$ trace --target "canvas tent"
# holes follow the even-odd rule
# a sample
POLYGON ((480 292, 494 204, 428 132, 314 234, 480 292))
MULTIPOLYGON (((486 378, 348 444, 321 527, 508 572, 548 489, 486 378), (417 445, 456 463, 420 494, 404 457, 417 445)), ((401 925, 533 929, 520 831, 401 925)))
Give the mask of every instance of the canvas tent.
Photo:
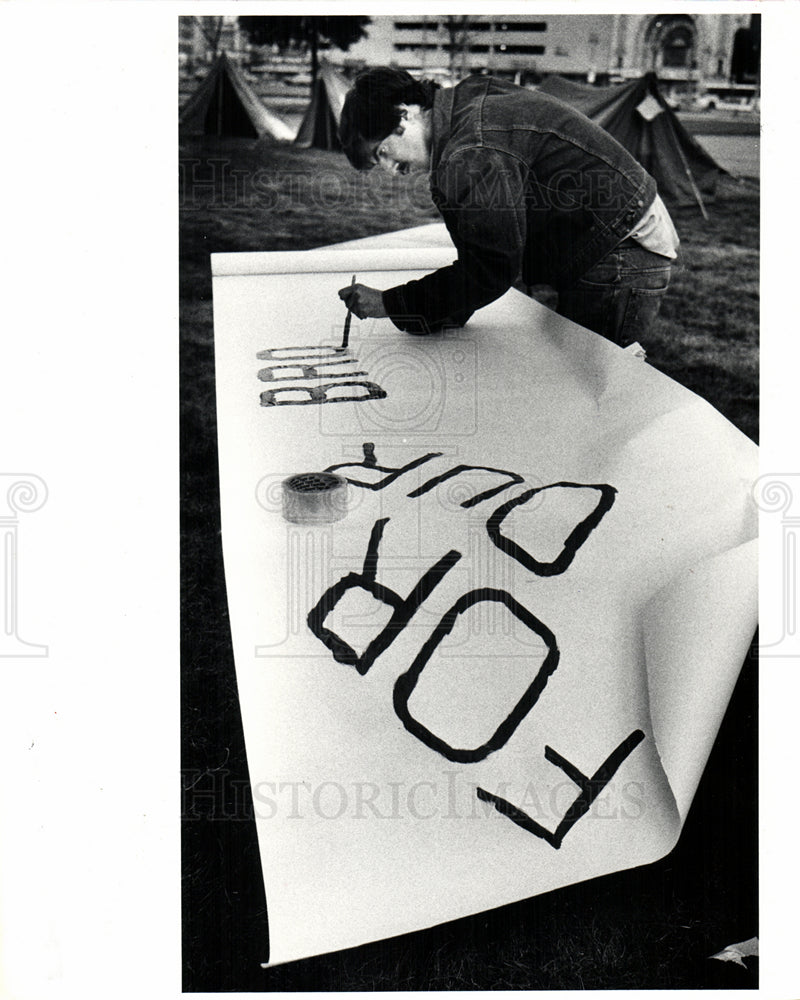
POLYGON ((337 134, 338 125, 345 96, 350 87, 350 83, 345 76, 329 63, 322 62, 314 86, 309 106, 299 128, 295 142, 299 146, 306 148, 311 147, 327 149, 341 149, 337 134))
POLYGON ((253 90, 236 64, 223 52, 216 61, 193 95, 187 102, 181 112, 180 119, 181 131, 189 135, 225 135, 261 138, 268 136, 278 140, 291 141, 295 135, 285 122, 266 108, 253 90))
POLYGON ((538 89, 569 104, 603 127, 634 155, 655 179, 664 201, 679 205, 698 203, 703 211, 703 201, 713 197, 718 178, 726 172, 688 133, 661 94, 655 74, 649 73, 639 79, 615 86, 597 87, 574 83, 556 75, 546 78, 538 89))

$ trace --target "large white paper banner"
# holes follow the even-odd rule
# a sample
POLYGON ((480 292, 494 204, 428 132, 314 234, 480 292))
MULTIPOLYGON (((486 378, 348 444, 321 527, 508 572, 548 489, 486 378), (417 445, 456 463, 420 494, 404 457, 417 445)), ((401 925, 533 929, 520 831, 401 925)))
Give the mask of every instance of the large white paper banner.
POLYGON ((283 962, 420 928, 661 858, 676 842, 755 626, 755 447, 709 405, 641 360, 513 291, 474 315, 465 328, 423 338, 401 333, 387 320, 353 321, 348 349, 341 348, 345 311, 335 292, 352 279, 383 289, 450 262, 452 250, 346 249, 298 253, 214 255, 213 285, 223 547, 237 677, 269 914, 270 962, 283 962), (290 475, 327 471, 348 480, 345 516, 329 523, 291 523, 282 514, 282 484, 290 475))

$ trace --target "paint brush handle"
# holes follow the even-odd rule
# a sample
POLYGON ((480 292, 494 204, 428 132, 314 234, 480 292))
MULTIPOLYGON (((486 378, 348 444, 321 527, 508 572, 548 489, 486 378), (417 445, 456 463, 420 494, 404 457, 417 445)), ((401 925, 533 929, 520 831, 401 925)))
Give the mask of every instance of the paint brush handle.
MULTIPOLYGON (((350 325, 352 316, 352 309, 349 305, 344 327, 344 333, 343 335, 342 350, 348 346, 350 325)), ((356 280, 356 275, 354 274, 351 281, 351 289, 355 286, 356 280)))

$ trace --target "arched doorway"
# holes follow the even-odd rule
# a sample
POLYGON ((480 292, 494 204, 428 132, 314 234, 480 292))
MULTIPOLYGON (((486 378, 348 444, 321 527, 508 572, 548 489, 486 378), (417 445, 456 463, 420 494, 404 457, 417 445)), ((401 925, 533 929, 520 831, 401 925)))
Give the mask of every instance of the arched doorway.
POLYGON ((735 83, 755 83, 759 80, 760 60, 760 15, 751 15, 749 27, 741 27, 735 32, 730 67, 730 76, 735 83))
POLYGON ((689 72, 697 67, 697 29, 692 16, 680 14, 676 15, 661 14, 653 16, 647 27, 644 40, 643 69, 658 72, 663 69, 689 72))

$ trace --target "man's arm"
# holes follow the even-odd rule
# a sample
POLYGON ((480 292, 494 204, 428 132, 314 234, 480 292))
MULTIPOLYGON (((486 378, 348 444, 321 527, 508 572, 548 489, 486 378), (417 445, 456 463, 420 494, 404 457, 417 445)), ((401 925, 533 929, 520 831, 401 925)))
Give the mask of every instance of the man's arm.
POLYGON ((448 324, 461 325, 474 311, 499 297, 513 284, 519 274, 526 237, 525 191, 527 166, 510 154, 483 147, 474 147, 458 151, 437 168, 433 180, 434 199, 441 212, 458 251, 458 260, 420 279, 383 291, 382 302, 386 313, 399 328, 413 333, 426 333, 448 324))

